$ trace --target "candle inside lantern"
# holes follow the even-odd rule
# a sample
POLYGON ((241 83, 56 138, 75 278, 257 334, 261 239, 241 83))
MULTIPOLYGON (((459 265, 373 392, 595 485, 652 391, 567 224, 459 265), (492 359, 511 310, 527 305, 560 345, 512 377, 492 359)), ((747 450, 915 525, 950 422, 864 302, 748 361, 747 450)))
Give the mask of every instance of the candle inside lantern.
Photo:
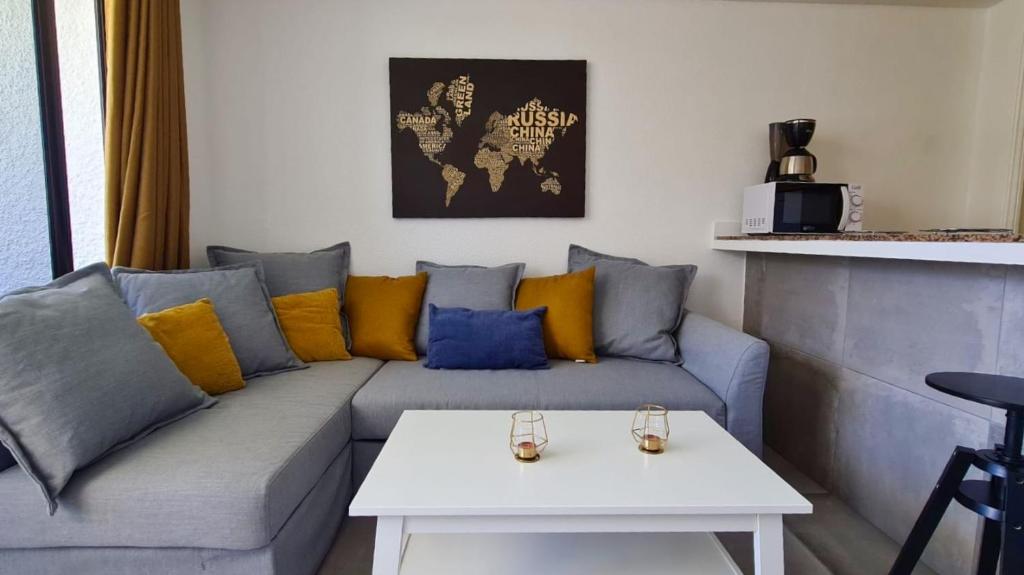
POLYGON ((521 460, 532 460, 537 458, 538 454, 535 443, 531 441, 524 441, 517 444, 517 458, 521 460))
POLYGON ((641 449, 646 452, 659 453, 663 451, 664 445, 664 440, 657 435, 651 434, 645 434, 641 443, 641 449))

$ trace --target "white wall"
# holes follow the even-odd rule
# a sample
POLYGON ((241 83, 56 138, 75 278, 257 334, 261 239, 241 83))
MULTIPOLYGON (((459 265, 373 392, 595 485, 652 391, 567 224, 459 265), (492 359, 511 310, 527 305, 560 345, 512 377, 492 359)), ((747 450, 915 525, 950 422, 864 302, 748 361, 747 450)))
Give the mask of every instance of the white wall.
POLYGON ((1024 0, 1004 0, 985 12, 984 46, 977 89, 977 100, 972 142, 971 175, 967 197, 968 224, 973 226, 992 227, 1011 227, 1020 209, 1016 202, 1021 190, 1015 188, 1020 185, 1019 174, 1023 166, 1013 165, 1021 161, 1020 157, 1024 125, 1020 115, 1024 110, 1021 100, 1024 94, 1024 0))
POLYGON ((205 244, 220 243, 265 250, 303 250, 351 239, 355 274, 406 274, 420 257, 445 263, 497 264, 522 259, 533 275, 565 272, 566 246, 571 242, 660 264, 690 262, 701 266, 690 307, 738 326, 742 311, 743 257, 709 250, 712 221, 738 219, 740 188, 761 180, 767 161, 767 123, 807 115, 820 121, 812 147, 821 162, 820 179, 860 181, 868 193, 866 223, 877 230, 963 224, 970 134, 984 23, 981 9, 685 1, 541 0, 506 2, 464 0, 355 2, 319 0, 182 0, 191 173, 193 258, 200 265, 205 244), (589 60, 587 218, 580 220, 395 220, 391 218, 387 57, 579 58, 589 60))
POLYGON ((0 293, 29 285, 45 283, 51 279, 50 253, 45 181, 36 74, 31 0, 15 0, 0 3, 0 104, 3 108, 0 118, 0 293))
MULTIPOLYGON (((44 162, 40 121, 31 0, 9 0, 0 4, 0 102, 3 108, 0 118, 0 293, 30 285, 46 283, 52 279, 44 162)), ((94 9, 94 0, 61 0, 55 3, 64 131, 73 247, 76 268, 104 258, 103 193, 103 148, 94 9)))

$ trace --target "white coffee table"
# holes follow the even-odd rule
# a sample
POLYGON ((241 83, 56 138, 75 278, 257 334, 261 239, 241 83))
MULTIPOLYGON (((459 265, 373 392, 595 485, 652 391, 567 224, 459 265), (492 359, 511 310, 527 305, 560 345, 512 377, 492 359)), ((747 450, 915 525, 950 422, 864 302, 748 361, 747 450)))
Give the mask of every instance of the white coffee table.
POLYGON ((638 450, 630 434, 632 412, 544 411, 550 442, 538 463, 518 463, 508 449, 511 411, 405 411, 350 507, 351 516, 377 516, 373 575, 436 573, 442 564, 444 573, 623 573, 739 573, 711 532, 753 532, 756 575, 783 574, 783 514, 811 514, 813 506, 703 412, 670 412, 671 438, 663 455, 647 455, 638 450))

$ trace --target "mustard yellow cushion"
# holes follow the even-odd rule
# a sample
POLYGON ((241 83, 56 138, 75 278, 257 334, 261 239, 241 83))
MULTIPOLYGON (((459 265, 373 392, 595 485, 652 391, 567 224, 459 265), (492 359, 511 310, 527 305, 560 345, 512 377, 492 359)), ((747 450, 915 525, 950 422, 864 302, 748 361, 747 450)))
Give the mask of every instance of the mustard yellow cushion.
POLYGON ((204 298, 195 302, 140 316, 138 321, 162 347, 181 372, 194 384, 210 394, 215 395, 239 389, 245 386, 240 367, 224 330, 210 300, 204 298))
POLYGON ((517 289, 516 310, 523 310, 544 306, 548 308, 543 320, 545 347, 548 357, 581 360, 591 363, 597 362, 593 341, 593 313, 595 269, 592 267, 578 272, 555 276, 522 279, 517 289))
POLYGON ((392 277, 348 276, 345 301, 345 309, 348 317, 352 343, 351 351, 353 355, 390 360, 417 360, 417 355, 414 343, 414 338, 428 276, 425 271, 414 276, 392 277))
POLYGON ((351 360, 351 356, 347 351, 341 325, 337 288, 330 288, 324 290, 273 297, 272 302, 286 338, 294 353, 304 362, 340 360, 351 360))

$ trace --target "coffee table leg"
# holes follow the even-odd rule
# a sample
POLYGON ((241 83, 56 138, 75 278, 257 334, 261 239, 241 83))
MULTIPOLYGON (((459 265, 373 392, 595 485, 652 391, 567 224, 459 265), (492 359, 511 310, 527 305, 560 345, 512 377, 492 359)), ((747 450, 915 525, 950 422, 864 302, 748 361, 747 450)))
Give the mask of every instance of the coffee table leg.
POLYGON ((783 538, 782 515, 757 515, 757 528, 753 535, 754 539, 754 553, 755 575, 783 575, 784 571, 783 538))
POLYGON ((377 517, 375 545, 373 563, 373 575, 399 575, 405 537, 403 516, 377 517))

